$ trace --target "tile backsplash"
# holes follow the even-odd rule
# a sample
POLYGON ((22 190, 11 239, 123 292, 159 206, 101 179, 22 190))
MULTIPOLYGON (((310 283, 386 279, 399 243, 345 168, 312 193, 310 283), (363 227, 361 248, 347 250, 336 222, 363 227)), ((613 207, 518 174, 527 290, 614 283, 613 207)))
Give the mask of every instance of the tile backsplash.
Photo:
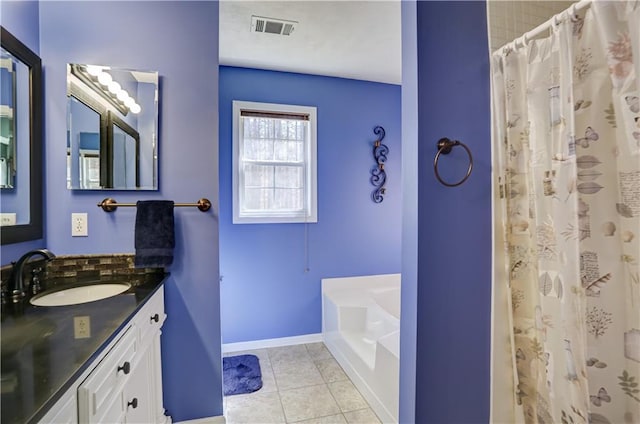
MULTIPOLYGON (((162 273, 165 271, 161 268, 134 268, 134 254, 112 254, 108 255, 100 254, 95 254, 91 255, 59 255, 53 260, 47 263, 43 260, 36 260, 36 258, 25 265, 25 280, 28 279, 29 272, 34 268, 41 267, 43 271, 40 275, 40 280, 49 280, 69 278, 87 279, 94 278, 100 278, 113 275, 143 275, 151 273, 162 273)), ((12 270, 12 265, 8 264, 0 267, 0 276, 1 284, 4 286, 11 276, 12 270)))

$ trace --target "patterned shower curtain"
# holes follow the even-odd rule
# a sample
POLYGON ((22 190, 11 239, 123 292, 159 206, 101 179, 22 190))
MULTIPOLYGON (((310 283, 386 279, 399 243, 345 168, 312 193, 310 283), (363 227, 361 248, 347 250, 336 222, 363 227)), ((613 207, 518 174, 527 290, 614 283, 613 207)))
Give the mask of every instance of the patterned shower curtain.
POLYGON ((555 18, 549 36, 500 50, 492 56, 493 149, 500 199, 496 204, 504 251, 504 269, 496 270, 496 284, 506 285, 508 291, 510 340, 514 387, 514 422, 537 423, 640 423, 640 117, 639 102, 640 54, 640 0, 607 2, 595 0, 589 8, 576 12, 571 9, 555 18))

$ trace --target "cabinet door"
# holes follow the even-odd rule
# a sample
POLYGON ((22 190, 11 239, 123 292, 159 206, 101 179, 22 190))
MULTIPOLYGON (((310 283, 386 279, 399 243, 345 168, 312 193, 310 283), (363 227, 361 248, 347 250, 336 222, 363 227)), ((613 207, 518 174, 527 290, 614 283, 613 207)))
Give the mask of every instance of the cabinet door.
POLYGON ((161 332, 157 332, 149 349, 147 356, 151 374, 150 383, 152 384, 151 388, 153 395, 153 409, 155 418, 154 422, 158 424, 167 423, 171 422, 170 417, 166 416, 166 412, 163 406, 163 394, 162 373, 161 350, 160 340, 161 338, 161 332))
POLYGON ((131 377, 125 386, 124 391, 124 399, 126 412, 125 415, 125 423, 147 424, 155 422, 153 397, 154 393, 153 380, 150 373, 150 364, 148 360, 149 350, 141 353, 131 377))
POLYGON ((136 348, 136 328, 129 328, 109 352, 95 368, 87 378, 78 388, 78 407, 79 421, 83 423, 99 423, 112 422, 118 416, 125 412, 122 397, 122 388, 131 377, 131 373, 135 370, 136 348))
POLYGON ((139 332, 139 338, 141 345, 145 346, 151 339, 161 328, 166 318, 164 310, 164 287, 160 287, 141 309, 136 316, 135 320, 135 324, 139 332))
POLYGON ((164 290, 161 286, 153 296, 144 306, 136 317, 135 323, 140 335, 140 350, 145 353, 140 355, 139 363, 146 363, 148 367, 148 381, 150 397, 150 405, 153 419, 149 421, 157 424, 170 423, 171 419, 165 415, 165 410, 163 406, 163 397, 160 342, 161 334, 161 328, 166 317, 164 310, 164 290))

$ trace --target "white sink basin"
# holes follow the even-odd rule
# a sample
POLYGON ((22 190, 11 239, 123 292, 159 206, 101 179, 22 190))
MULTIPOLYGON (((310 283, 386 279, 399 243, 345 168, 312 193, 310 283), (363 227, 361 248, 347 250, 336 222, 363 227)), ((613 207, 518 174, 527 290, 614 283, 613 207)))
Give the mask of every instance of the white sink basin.
POLYGON ((37 295, 30 299, 31 304, 37 306, 63 306, 79 304, 100 300, 117 295, 126 291, 132 286, 128 283, 111 283, 107 284, 98 284, 75 287, 43 294, 37 295))

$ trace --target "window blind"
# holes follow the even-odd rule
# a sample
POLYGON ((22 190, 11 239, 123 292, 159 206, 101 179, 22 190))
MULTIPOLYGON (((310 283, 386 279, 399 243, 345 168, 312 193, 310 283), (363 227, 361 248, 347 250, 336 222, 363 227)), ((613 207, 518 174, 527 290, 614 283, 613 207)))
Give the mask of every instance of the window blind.
POLYGON ((241 110, 240 117, 249 117, 264 118, 277 119, 294 120, 309 121, 309 114, 282 113, 280 112, 271 112, 248 110, 241 110))

